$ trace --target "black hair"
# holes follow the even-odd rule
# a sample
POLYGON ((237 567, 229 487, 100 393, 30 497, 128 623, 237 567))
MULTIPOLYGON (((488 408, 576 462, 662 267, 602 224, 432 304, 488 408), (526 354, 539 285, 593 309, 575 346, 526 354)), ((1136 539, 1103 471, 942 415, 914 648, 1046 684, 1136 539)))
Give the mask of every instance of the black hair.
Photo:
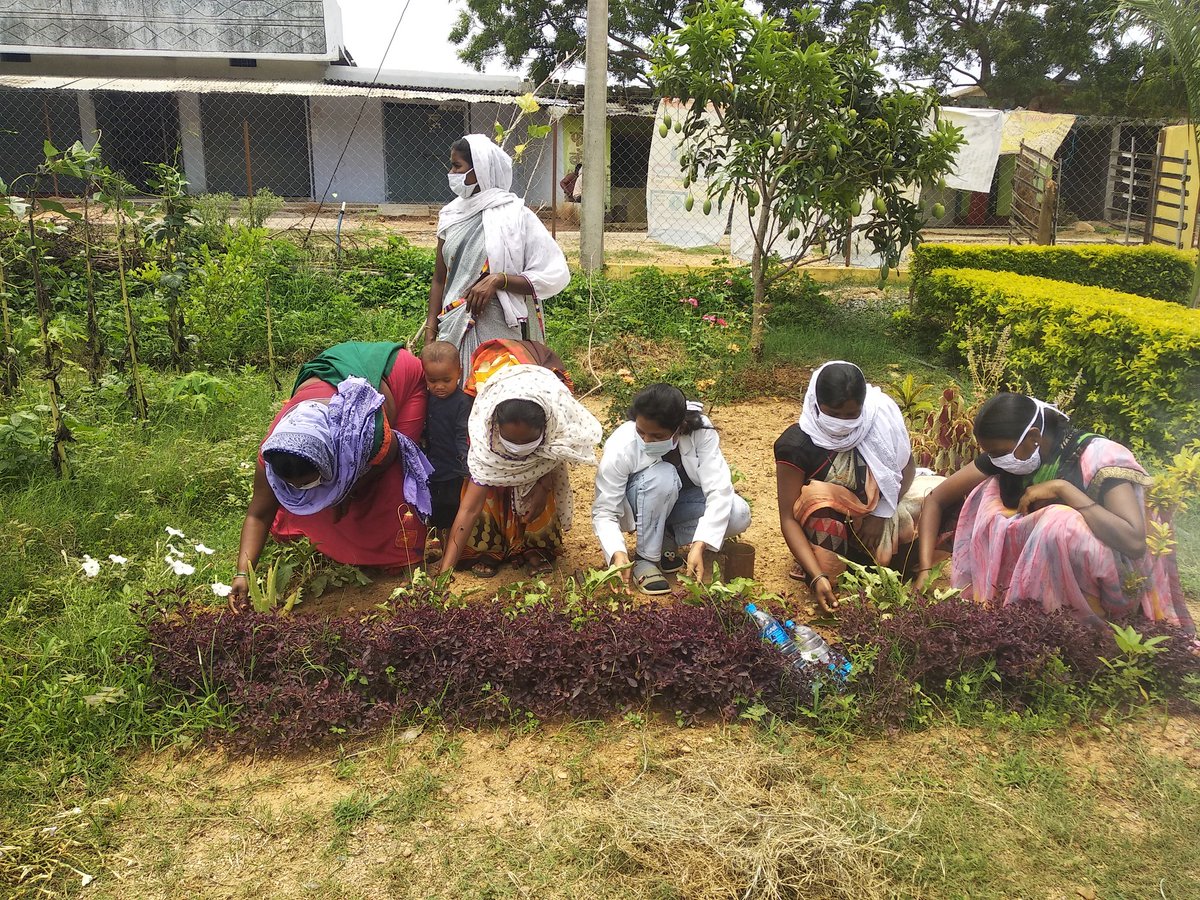
MULTIPOLYGON (((1034 418, 1037 407, 1032 398, 1025 395, 1005 392, 995 395, 984 403, 976 415, 973 426, 976 439, 989 440, 993 439, 1016 441, 1034 418)), ((1034 421, 1033 426, 1037 427, 1053 441, 1065 433, 1069 420, 1056 410, 1046 409, 1044 422, 1034 421)))
POLYGON ((627 414, 629 420, 633 421, 640 416, 658 423, 661 427, 686 435, 712 426, 705 423, 700 412, 689 408, 684 394, 675 386, 664 383, 656 383, 645 388, 634 397, 627 414))
POLYGON ((448 341, 432 341, 422 349, 420 356, 423 363, 452 363, 461 369, 461 360, 458 347, 448 341))
POLYGON ((455 141, 451 146, 451 151, 460 155, 469 165, 473 167, 473 159, 470 144, 465 136, 455 141))
POLYGON ((318 472, 317 468, 307 459, 298 455, 282 450, 268 450, 263 453, 265 463, 270 466, 277 476, 287 480, 310 478, 318 472))
POLYGON ((497 405, 494 416, 496 425, 500 426, 512 423, 520 423, 540 430, 544 432, 546 424, 546 416, 545 411, 540 405, 533 401, 517 398, 503 401, 497 405))
POLYGON ((865 400, 867 383, 861 370, 855 365, 848 363, 832 363, 825 366, 817 377, 815 388, 816 397, 819 404, 833 408, 839 408, 852 399, 861 405, 865 400))

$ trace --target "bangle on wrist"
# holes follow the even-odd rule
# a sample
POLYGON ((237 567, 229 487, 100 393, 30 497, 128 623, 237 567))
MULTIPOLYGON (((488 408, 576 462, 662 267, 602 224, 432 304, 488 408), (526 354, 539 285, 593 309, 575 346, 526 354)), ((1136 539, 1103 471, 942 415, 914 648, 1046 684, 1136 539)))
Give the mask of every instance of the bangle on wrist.
POLYGON ((509 278, 507 273, 502 273, 504 280, 503 290, 508 291, 509 287, 509 278))
POLYGON ((821 572, 811 578, 809 582, 809 587, 815 587, 816 583, 823 578, 830 581, 828 574, 821 572))
POLYGON ((235 573, 235 578, 240 577, 244 577, 248 578, 249 573, 245 571, 239 571, 235 573))

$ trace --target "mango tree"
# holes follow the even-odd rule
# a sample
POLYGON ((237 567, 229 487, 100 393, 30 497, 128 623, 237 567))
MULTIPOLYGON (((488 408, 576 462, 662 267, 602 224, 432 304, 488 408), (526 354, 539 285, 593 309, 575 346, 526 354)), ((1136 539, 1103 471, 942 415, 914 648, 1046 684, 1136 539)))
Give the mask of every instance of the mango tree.
POLYGON ((935 90, 912 91, 889 82, 876 66, 877 55, 868 42, 874 19, 857 15, 841 33, 822 41, 805 38, 819 14, 814 8, 796 13, 798 24, 747 10, 740 0, 706 0, 694 7, 681 28, 654 42, 653 75, 661 94, 690 104, 677 127, 683 134, 682 165, 685 187, 704 178, 707 196, 687 198, 688 209, 699 199, 705 211, 744 204, 753 236, 752 268, 754 288, 750 347, 758 358, 763 350, 767 288, 817 247, 841 248, 853 233, 863 233, 883 260, 881 275, 898 265, 902 248, 916 245, 923 221, 918 206, 906 196, 912 187, 937 182, 951 167, 962 135, 954 126, 937 120, 938 100, 935 90), (785 237, 792 259, 784 265, 771 265, 785 237), (868 219, 852 225, 866 198, 872 198, 868 219))

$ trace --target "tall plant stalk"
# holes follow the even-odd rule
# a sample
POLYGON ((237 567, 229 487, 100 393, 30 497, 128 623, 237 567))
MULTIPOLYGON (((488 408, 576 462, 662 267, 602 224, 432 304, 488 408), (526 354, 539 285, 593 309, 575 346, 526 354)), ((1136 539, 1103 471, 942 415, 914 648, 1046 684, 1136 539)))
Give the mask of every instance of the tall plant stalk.
POLYGON ((6 272, 4 260, 0 257, 0 318, 2 318, 2 332, 0 336, 3 341, 3 346, 0 350, 4 356, 0 368, 0 390, 7 396, 13 396, 19 385, 19 371, 17 365, 14 337, 12 332, 8 299, 6 272))
POLYGON ((104 364, 104 351, 103 340, 99 327, 94 287, 93 250, 91 238, 90 209, 90 196, 93 184, 90 177, 84 187, 83 198, 83 221, 86 311, 86 367, 90 382, 96 386, 104 364))
POLYGON ((127 352, 130 366, 130 377, 129 396, 133 407, 135 419, 145 421, 148 417, 148 407, 137 354, 136 324, 128 291, 123 244, 124 218, 124 187, 119 175, 111 178, 111 187, 116 226, 116 251, 120 292, 125 323, 127 352))
POLYGON ((28 243, 27 248, 30 270, 34 284, 43 362, 43 377, 47 386, 53 433, 52 462, 56 473, 61 477, 70 477, 72 473, 66 445, 73 439, 64 419, 61 389, 58 383, 58 377, 62 369, 62 361, 57 351, 58 347, 51 332, 52 310, 43 279, 41 261, 41 245, 36 231, 35 202, 30 202, 28 209, 28 243))

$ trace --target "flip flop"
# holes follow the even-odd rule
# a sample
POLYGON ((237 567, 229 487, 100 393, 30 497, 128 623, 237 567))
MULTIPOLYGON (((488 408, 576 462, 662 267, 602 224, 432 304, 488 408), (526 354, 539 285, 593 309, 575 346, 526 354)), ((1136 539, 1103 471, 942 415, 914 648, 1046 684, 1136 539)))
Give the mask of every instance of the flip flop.
POLYGON ((470 569, 470 573, 480 578, 493 578, 498 572, 499 566, 493 562, 485 560, 480 560, 473 564, 470 569))
POLYGON ((554 569, 554 561, 537 551, 529 551, 524 558, 529 576, 535 578, 552 573, 554 569))
POLYGON ((791 579, 808 584, 808 577, 806 572, 800 563, 796 562, 787 576, 791 579))
POLYGON ((671 590, 670 585, 660 569, 658 564, 650 561, 638 559, 634 563, 631 574, 634 582, 643 594, 652 595, 659 595, 668 594, 671 590))

